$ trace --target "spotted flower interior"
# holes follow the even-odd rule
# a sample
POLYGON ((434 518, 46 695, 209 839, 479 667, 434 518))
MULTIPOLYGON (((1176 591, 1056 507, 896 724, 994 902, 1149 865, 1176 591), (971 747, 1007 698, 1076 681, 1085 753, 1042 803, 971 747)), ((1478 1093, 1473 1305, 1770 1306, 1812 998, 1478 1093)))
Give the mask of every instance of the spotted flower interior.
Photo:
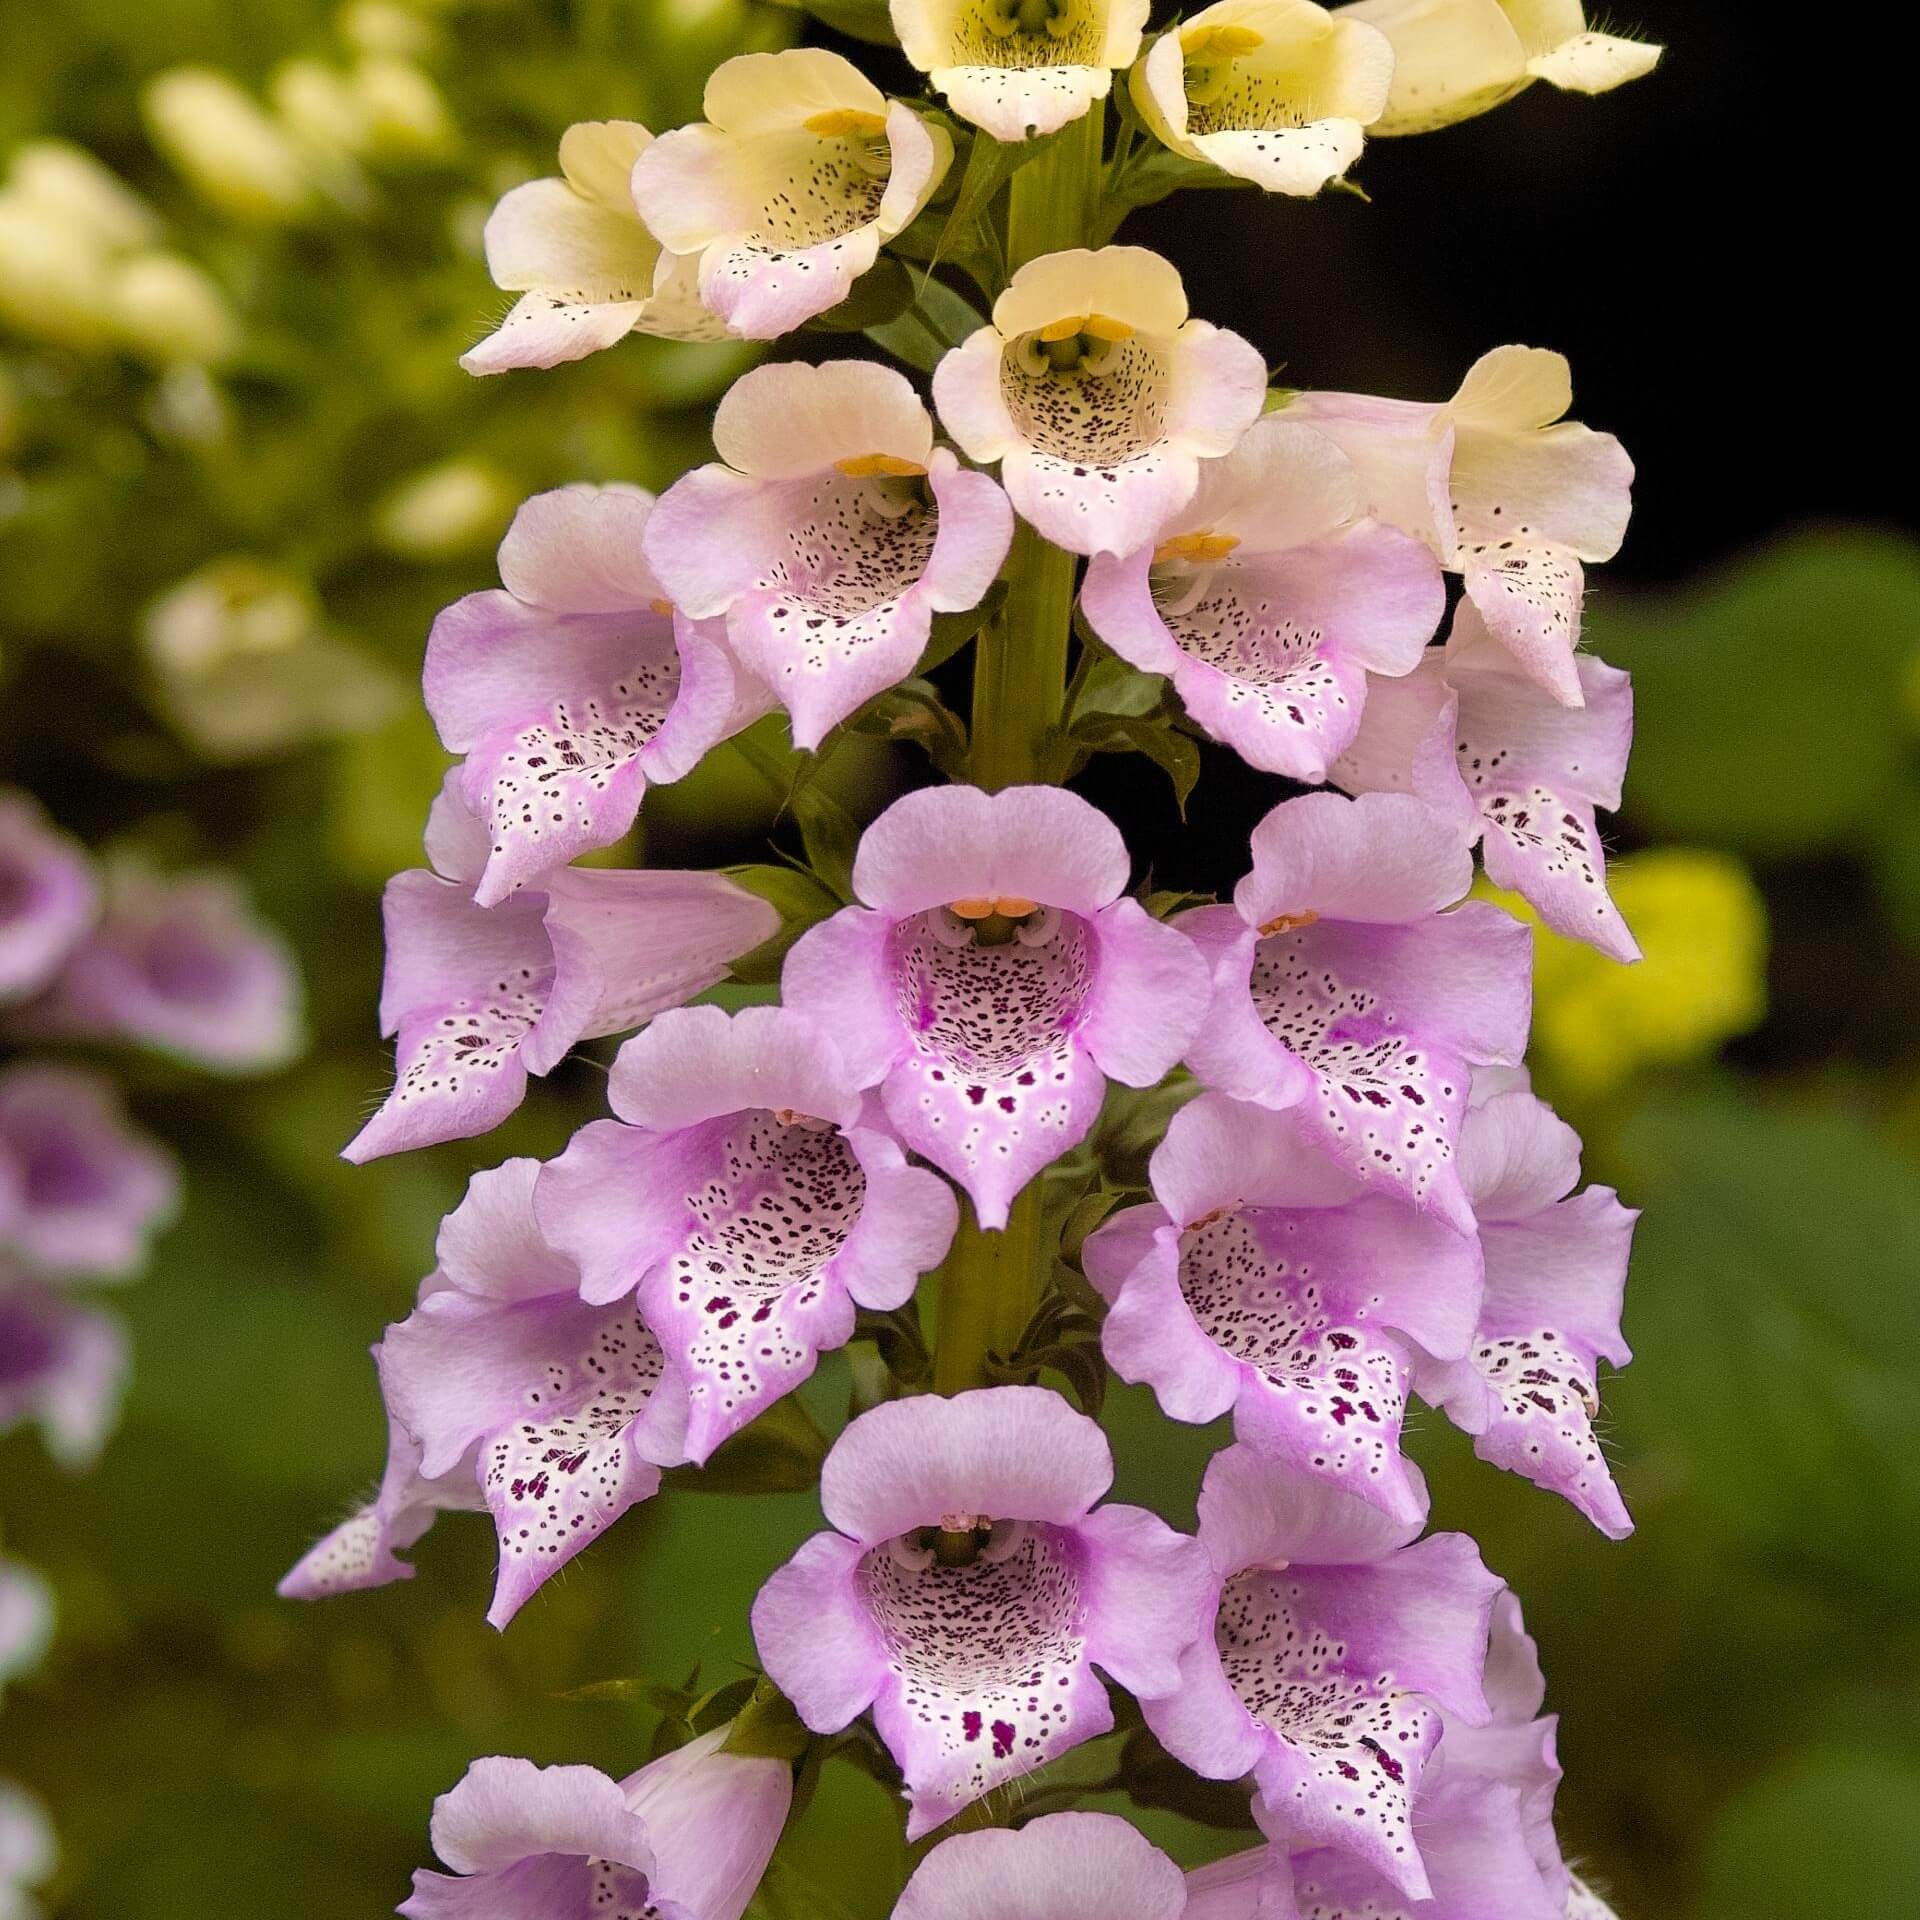
POLYGON ((1068 466, 1078 477, 1149 456, 1166 436, 1171 382, 1171 362, 1163 346, 1120 322, 1082 315, 1010 342, 1001 359, 1001 393, 1018 433, 1043 458, 1068 466))

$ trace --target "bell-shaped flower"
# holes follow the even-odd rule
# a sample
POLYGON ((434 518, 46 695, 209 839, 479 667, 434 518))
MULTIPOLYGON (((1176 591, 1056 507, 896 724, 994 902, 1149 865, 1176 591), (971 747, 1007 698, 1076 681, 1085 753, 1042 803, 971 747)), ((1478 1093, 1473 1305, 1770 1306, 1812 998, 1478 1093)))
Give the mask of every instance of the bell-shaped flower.
POLYGON ((234 879, 219 870, 162 876, 130 855, 105 863, 102 914, 43 995, 12 1016, 16 1031, 37 1037, 109 1040, 147 1047, 218 1073, 244 1074, 268 1071, 289 1061, 303 1045, 300 981, 290 950, 277 932, 261 920, 234 879))
POLYGON ((1206 1094, 1176 1115, 1150 1164, 1154 1203, 1116 1213, 1084 1243, 1085 1272, 1111 1304, 1101 1332, 1104 1354, 1121 1379, 1150 1384, 1168 1417, 1201 1425, 1232 1411, 1238 1440, 1300 1474, 1319 1477, 1403 1520, 1418 1520, 1425 1512, 1423 1488, 1400 1452, 1401 1429, 1416 1359, 1426 1353, 1465 1356, 1480 1306, 1480 1255, 1474 1242, 1399 1200, 1370 1190, 1311 1143, 1295 1118, 1206 1094))
POLYGON ((1431 1886, 1425 1899, 1411 1899, 1387 1877, 1339 1844, 1289 1849, 1285 1820, 1256 1805, 1256 1817, 1283 1837, 1190 1874, 1185 1920, 1334 1920, 1344 1915, 1380 1920, 1573 1920, 1582 1912, 1559 1851, 1551 1814, 1559 1780, 1554 1721, 1538 1717, 1545 1690, 1533 1644, 1524 1632, 1515 1596, 1503 1591, 1495 1605, 1483 1690, 1493 1718, 1484 1726, 1470 1727, 1443 1712, 1441 1739, 1425 1769, 1410 1823, 1431 1886))
POLYGON ((1478 1221, 1485 1262, 1485 1294, 1478 1327, 1464 1358, 1424 1362, 1416 1372, 1415 1389, 1474 1438, 1478 1456, 1561 1494, 1607 1535, 1621 1539, 1633 1530, 1592 1426, 1599 1407, 1598 1362, 1624 1367, 1632 1356, 1621 1332, 1622 1301, 1637 1211, 1624 1207, 1613 1189, 1592 1186, 1574 1195, 1581 1174, 1579 1137, 1529 1090, 1510 1087, 1481 1099, 1478 1088, 1462 1133, 1460 1169, 1478 1221))
POLYGON ((1371 129, 1375 137, 1432 131, 1489 111, 1540 79, 1564 90, 1596 95, 1650 72, 1662 56, 1662 47, 1588 29, 1583 0, 1358 0, 1337 10, 1337 17, 1371 26, 1386 36, 1393 50, 1392 84, 1385 109, 1371 129))
POLYGON ((1375 689, 1357 733, 1331 771, 1332 781, 1350 791, 1412 791, 1443 803, 1464 784, 1489 880, 1524 896, 1550 928, 1625 963, 1640 959, 1640 949, 1608 890, 1605 853, 1594 811, 1618 808, 1634 729, 1630 676, 1586 654, 1575 661, 1583 701, 1565 708, 1515 669, 1512 657, 1490 637, 1471 602, 1458 607, 1445 652, 1430 651, 1412 675, 1375 689), (1427 761, 1437 729, 1445 750, 1427 761))
POLYGON ((22 792, 0 789, 0 1005, 26 999, 43 990, 92 925, 98 910, 98 892, 86 853, 76 842, 53 827, 34 798, 22 792))
POLYGON ((538 1162, 517 1158, 473 1177, 466 1197, 441 1225, 437 1265, 409 1318, 390 1328, 374 1353, 391 1428, 387 1471, 377 1497, 311 1550, 280 1585, 283 1596, 312 1599, 410 1577, 412 1569, 395 1555, 425 1534, 438 1511, 485 1509, 494 1516, 500 1569, 488 1620, 503 1628, 536 1589, 631 1507, 657 1492, 661 1468, 684 1460, 686 1402, 680 1381, 630 1300, 598 1306, 581 1301, 576 1266, 542 1238, 532 1210, 538 1162))
POLYGON ((382 1034, 397 1038, 396 1080, 389 1097, 344 1152, 353 1161, 488 1132, 521 1102, 529 1076, 549 1073, 579 1041, 631 1029, 723 980, 732 961, 775 935, 781 923, 775 908, 716 872, 564 868, 495 907, 478 906, 472 896, 487 856, 487 832, 463 806, 453 772, 433 809, 426 842, 433 869, 408 870, 388 881, 383 903, 387 951, 380 1012, 382 1034))
POLYGON ((0 1072, 0 1244, 45 1277, 130 1278, 146 1261, 151 1236, 169 1220, 178 1204, 178 1174, 171 1156, 130 1122, 115 1086, 100 1076, 80 1069, 28 1061, 0 1072))
POLYGON ((903 1141, 965 1187, 981 1226, 998 1231, 1026 1182, 1085 1138, 1100 1110, 1108 1081, 1149 1087, 1171 1069, 1194 1037, 1209 1001, 1207 966, 1184 936, 1153 919, 1125 890, 1130 860, 1118 830, 1083 799, 1054 787, 1015 787, 996 794, 951 785, 914 792, 892 805, 864 834, 852 870, 857 904, 808 931, 789 953, 783 973, 783 998, 831 1032, 860 1085, 878 1085, 886 1111, 903 1141))
POLYGON ((934 444, 931 418, 903 375, 873 362, 846 360, 817 365, 784 363, 755 368, 734 385, 718 406, 712 434, 722 460, 687 473, 658 501, 647 527, 647 559, 676 606, 697 619, 724 616, 734 659, 772 692, 791 717, 794 742, 808 752, 860 705, 912 673, 929 637, 933 614, 973 609, 990 589, 1011 542, 1013 516, 999 485, 934 444))
POLYGON ((431 1844, 449 1872, 418 1871, 410 1897, 397 1911, 409 1920, 629 1920, 741 1920, 765 1871, 792 1805, 792 1769, 783 1759, 728 1752, 724 1725, 692 1740, 618 1783, 588 1765, 541 1767, 520 1758, 493 1757, 476 1760, 459 1783, 434 1803, 431 1844))
POLYGON ((632 197, 651 232, 674 255, 697 259, 699 297, 737 336, 774 339, 844 301, 878 258, 881 246, 912 223, 933 195, 952 161, 951 140, 944 128, 883 95, 850 61, 823 48, 745 54, 722 63, 706 81, 703 122, 664 135, 639 155, 632 171, 632 197))
POLYGON ((1356 464, 1372 514, 1426 540, 1447 569, 1458 573, 1488 629, 1527 674, 1563 705, 1578 706, 1583 698, 1575 660, 1585 583, 1583 564, 1612 558, 1624 539, 1630 512, 1634 465, 1617 439, 1563 418, 1572 403, 1571 373, 1564 356, 1548 351, 1509 345, 1481 357, 1450 402, 1428 404, 1330 392, 1300 394, 1285 412, 1335 440, 1356 464))
POLYGON ((959 116, 1002 142, 1019 143, 1032 136, 1050 134, 1086 114, 1094 101, 1109 97, 1114 71, 1130 67, 1138 55, 1151 0, 891 0, 891 20, 905 56, 959 116))
POLYGON ((642 541, 653 498, 638 487, 574 485, 534 496, 520 508, 499 550, 502 589, 470 593, 437 616, 428 642, 423 681, 427 705, 447 751, 465 756, 460 785, 465 804, 488 825, 489 852, 474 898, 490 907, 588 851, 612 845, 633 826, 647 785, 681 778, 712 747, 755 716, 737 709, 734 676, 721 645, 672 608, 645 562, 642 541))
POLYGON ((1209 1574, 1201 1548, 1140 1507, 1099 1505, 1113 1478, 1112 1454, 1100 1427, 1045 1388, 1008 1386, 888 1402, 854 1419, 837 1440, 823 1467, 821 1501, 832 1530, 815 1534, 759 1592, 751 1619, 763 1666, 815 1732, 837 1732, 866 1709, 907 1780, 910 1839, 924 1835, 982 1796, 1112 1727, 1112 1705, 1093 1668, 1145 1701, 1177 1685, 1182 1651, 1201 1628, 1209 1574))
POLYGON ((1159 36, 1131 76, 1132 97, 1146 125, 1169 149, 1275 192, 1311 197, 1350 168, 1361 154, 1366 129, 1387 106, 1394 53, 1384 34, 1360 21, 1333 15, 1311 0, 1217 0, 1159 36))
POLYGON ((1257 768, 1317 784, 1360 727, 1372 676, 1402 676, 1416 668, 1446 609, 1439 563, 1420 540, 1368 519, 1358 476, 1345 455, 1327 439, 1276 414, 1258 421, 1227 456, 1204 466, 1193 500, 1165 524, 1153 545, 1093 558, 1080 600, 1091 626, 1117 653, 1143 671, 1168 675, 1192 719, 1257 768))
POLYGON ((1490 1620, 1502 1583, 1484 1568, 1472 1540, 1459 1533, 1416 1539, 1421 1523, 1396 1521, 1322 1480, 1298 1476, 1238 1444, 1213 1457, 1200 1494, 1200 1538, 1214 1570, 1199 1634, 1182 1655, 1179 1687, 1142 1703, 1147 1722, 1171 1754, 1208 1779, 1235 1779, 1252 1772, 1268 1830, 1293 1846, 1332 1845, 1364 1862, 1409 1898, 1425 1899, 1430 1889, 1410 1819, 1426 1762, 1441 1738, 1441 1712, 1481 1725, 1492 1716, 1482 1689, 1490 1620))
POLYGON ((51 1590, 39 1573, 19 1562, 0 1558, 0 1697, 10 1681, 31 1672, 43 1658, 51 1641, 54 1622, 54 1602, 51 1590))
POLYGON ((626 121, 576 123, 563 134, 558 151, 563 178, 538 178, 511 189, 495 207, 485 226, 484 243, 489 272, 496 286, 520 296, 493 332, 461 357, 461 366, 483 376, 523 367, 549 367, 580 359, 637 332, 685 340, 722 339, 727 329, 700 302, 694 263, 665 252, 640 218, 630 187, 634 164, 653 141, 645 127, 626 121))
POLYGON ((130 1364, 129 1342, 117 1318, 82 1306, 38 1283, 9 1261, 0 1261, 0 1435, 30 1421, 39 1425, 49 1452, 61 1466, 76 1471, 91 1466, 116 1422, 130 1364))
POLYGON ((59 1852, 52 1825, 39 1801, 9 1781, 0 1778, 0 1915, 7 1920, 39 1920, 40 1911, 31 1891, 51 1879, 59 1864, 59 1852))
POLYGON ((957 1834, 934 1846, 917 1868, 893 1910, 894 1920, 1087 1920, 1181 1920, 1189 1911, 1186 1878, 1175 1864, 1127 1821, 1107 1813, 1072 1811, 1045 1815, 1017 1830, 997 1829, 957 1834))
POLYGON ((933 391, 941 421, 970 459, 1000 465, 1002 482, 1015 507, 1047 540, 1074 553, 1127 555, 1156 542, 1162 527, 1194 497, 1203 462, 1226 455, 1263 411, 1267 371, 1259 353, 1239 335, 1190 317, 1178 270, 1156 252, 1124 246, 1051 253, 1023 265, 994 305, 992 321, 943 358, 934 372, 933 391))
POLYGON ((1432 1210, 1462 1235, 1474 1232, 1474 1219, 1455 1159, 1474 1066, 1517 1064, 1525 1051, 1530 1010, 1531 933, 1488 901, 1457 905, 1474 877, 1467 833, 1459 816, 1406 794, 1368 794, 1352 800, 1327 792, 1280 803, 1254 830, 1252 871, 1236 888, 1233 904, 1187 912, 1178 923, 1211 960, 1214 983, 1209 1013, 1186 1058, 1200 1078, 1218 1091, 1274 1109, 1295 1108, 1306 1135, 1363 1181, 1432 1210))
POLYGON ((825 1031, 788 1007, 755 1007, 732 1016, 710 1007, 667 1012, 619 1052, 610 1078, 609 1101, 619 1119, 585 1126, 541 1176, 537 1208, 548 1239, 578 1263, 583 1299, 600 1306, 637 1294, 640 1313, 685 1379, 689 1402, 687 1457, 702 1464, 720 1443, 810 1376, 820 1355, 852 1338, 857 1307, 889 1312, 907 1303, 919 1276, 940 1264, 955 1232, 958 1203, 936 1174, 910 1166, 825 1031))

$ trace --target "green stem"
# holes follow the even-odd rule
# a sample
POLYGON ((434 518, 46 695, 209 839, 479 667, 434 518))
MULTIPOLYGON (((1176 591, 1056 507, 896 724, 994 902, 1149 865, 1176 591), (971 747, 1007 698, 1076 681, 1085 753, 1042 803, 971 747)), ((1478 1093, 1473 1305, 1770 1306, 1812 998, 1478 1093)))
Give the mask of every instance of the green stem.
MULTIPOLYGON (((1075 557, 1048 544, 1024 523, 1018 529, 1008 568, 1008 594, 999 614, 976 642, 972 714, 972 775, 989 792, 1042 778, 1051 738, 1062 718, 1075 586, 1075 557)), ((984 1384, 987 1355, 1014 1353, 1041 1297, 1051 1267, 1037 1179, 1015 1200, 1004 1232, 985 1232, 970 1218, 963 1223, 942 1273, 934 1369, 934 1389, 946 1395, 984 1384)), ((1014 271, 1041 255, 1085 246, 1103 182, 1104 103, 1099 102, 1012 177, 1007 224, 1009 268, 1014 271)))

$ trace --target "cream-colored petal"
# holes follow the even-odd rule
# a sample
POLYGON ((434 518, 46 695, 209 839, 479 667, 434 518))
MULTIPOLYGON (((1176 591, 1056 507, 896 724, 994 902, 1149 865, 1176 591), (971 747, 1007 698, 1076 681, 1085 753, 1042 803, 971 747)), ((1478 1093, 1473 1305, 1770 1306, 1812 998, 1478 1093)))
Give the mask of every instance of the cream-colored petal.
POLYGON ((909 226, 931 199, 951 166, 953 155, 952 139, 944 125, 924 119, 903 103, 895 100, 888 106, 886 131, 892 169, 874 222, 880 239, 886 241, 909 226))
POLYGON ((1550 350, 1511 345, 1491 350, 1472 365, 1448 407, 1451 415, 1460 425, 1490 432, 1523 432, 1547 426, 1563 417, 1572 405, 1571 367, 1565 356, 1550 350))
POLYGON ((883 118, 887 110, 885 96, 850 61, 823 48, 797 48, 775 53, 749 53, 724 62, 709 78, 704 97, 705 120, 735 135, 744 137, 799 127, 815 115, 847 109, 883 118))
POLYGON ((873 455, 924 471, 932 455, 932 420, 905 376, 876 362, 845 360, 812 365, 795 361, 756 368, 734 384, 717 408, 713 432, 715 450, 731 468, 760 480, 784 480, 822 472, 844 460, 864 460, 873 455))
POLYGON ((927 73, 953 64, 956 56, 957 30, 964 0, 890 0, 890 18, 906 59, 918 70, 927 73))
POLYGON ((60 139, 41 139, 24 143, 14 151, 8 170, 8 188, 104 247, 135 247, 156 241, 162 224, 147 204, 87 149, 60 139))
POLYGON ((1101 62, 1110 69, 1130 67, 1138 56, 1150 12, 1151 0, 1103 0, 1106 18, 1101 54, 1101 62))
POLYGON ((1598 33, 1585 33, 1528 62, 1529 73, 1560 88, 1588 94, 1597 94, 1649 73, 1658 63, 1664 50, 1659 46, 1598 33))
POLYGON ((1341 450, 1324 436, 1277 413, 1256 421, 1226 457, 1204 463, 1194 501, 1167 527, 1163 540, 1201 532, 1233 537, 1247 552, 1271 552, 1307 545, 1364 516, 1366 505, 1358 474, 1341 450))
POLYGON ((1148 336, 1175 335, 1188 318, 1187 296, 1179 272, 1164 256, 1140 247, 1116 246, 1095 250, 1075 249, 1042 256, 1021 268, 995 304, 992 322, 1004 339, 1012 341, 1069 318, 1102 316, 1148 336))
POLYGON ((583 197, 563 180, 542 178, 513 189, 497 204, 484 229, 484 243, 489 272, 496 285, 506 290, 557 289, 596 301, 640 299, 652 283, 659 247, 637 217, 620 214, 583 197))
POLYGON ((743 234, 753 227, 772 185, 772 175, 757 144, 744 142, 715 126, 697 123, 660 136, 640 155, 632 174, 632 195, 642 221, 666 250, 676 254, 697 253, 725 237, 743 234))
POLYGON ((1356 0, 1336 10, 1336 17, 1360 22, 1381 30, 1393 46, 1395 64, 1387 107, 1370 129, 1377 138, 1432 130, 1490 109, 1527 83, 1526 52, 1520 36, 1497 0, 1356 0))
POLYGON ((1179 31, 1171 30, 1157 37, 1144 59, 1134 64, 1129 79, 1131 97, 1149 131, 1163 144, 1189 158, 1201 158, 1199 151, 1186 137, 1188 107, 1184 82, 1184 58, 1179 31))
POLYGON ((1364 131, 1358 120, 1328 119, 1293 128, 1247 129, 1198 135, 1192 143, 1199 155, 1223 171, 1256 184, 1265 191, 1311 198, 1358 160, 1364 144, 1364 131))
POLYGON ((1005 343, 996 328, 985 325, 944 356, 935 368, 932 384, 934 401, 942 426, 972 461, 984 464, 997 462, 1022 442, 1004 395, 1002 373, 1005 343))
POLYGON ((928 73, 932 86, 945 97, 953 112, 1005 144, 1018 144, 1029 138, 1045 136, 1084 116, 1094 101, 1109 96, 1113 74, 1105 66, 1071 65, 1024 67, 968 65, 936 68, 928 73))
POLYGON ((577 123, 566 130, 559 143, 559 162, 565 178, 579 194, 605 207, 631 215, 633 209, 631 179, 634 163, 654 138, 644 126, 632 121, 615 120, 577 123))
POLYGON ((700 255, 675 255, 662 251, 656 266, 652 296, 646 301, 635 324, 638 331, 673 340, 700 342, 714 342, 732 337, 723 320, 704 305, 699 294, 700 255))
POLYGON ((1545 542, 1591 562, 1611 558, 1623 541, 1631 512, 1632 461, 1616 437, 1570 422, 1522 435, 1480 432, 1464 426, 1458 431, 1450 480, 1460 541, 1466 545, 1516 540, 1528 545, 1545 542))
POLYGON ((1499 0, 1502 8, 1520 40, 1525 56, 1531 60, 1588 31, 1583 0, 1499 0))

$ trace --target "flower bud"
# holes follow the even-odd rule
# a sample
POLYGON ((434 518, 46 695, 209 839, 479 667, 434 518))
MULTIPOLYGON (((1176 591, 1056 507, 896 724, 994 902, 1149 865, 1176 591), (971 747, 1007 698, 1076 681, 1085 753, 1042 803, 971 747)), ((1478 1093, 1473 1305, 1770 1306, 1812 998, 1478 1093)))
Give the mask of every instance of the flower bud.
POLYGON ((195 191, 211 205, 241 220, 271 224, 298 218, 312 207, 312 186, 295 147, 281 126, 227 75, 209 67, 179 67, 157 76, 144 90, 143 111, 154 142, 195 191))
POLYGON ((368 147, 371 135, 366 107, 347 78, 323 62, 306 58, 287 60, 275 70, 268 83, 269 97, 277 114, 301 141, 328 155, 361 155, 368 147))
POLYGON ((151 243, 159 233, 159 222, 151 209, 87 149, 63 140, 39 140, 24 144, 14 153, 9 170, 9 188, 53 215, 75 226, 104 247, 136 247, 151 243))
POLYGON ((381 545, 397 555, 422 561, 453 556, 498 538, 517 503, 503 478, 480 460, 456 459, 422 470, 400 483, 381 501, 374 514, 374 532, 381 545))
POLYGON ((786 1760, 728 1752, 725 1745, 730 1728, 718 1728, 665 1756, 622 1783, 628 1806, 644 1823, 657 1860, 653 1898, 700 1920, 740 1920, 759 1883, 781 1834, 791 1802, 793 1772, 786 1760))
POLYGON ((97 349, 112 333, 107 259, 96 241, 82 228, 11 187, 0 194, 0 322, 28 338, 55 346, 97 349))
POLYGON ((238 326, 220 287, 196 265, 177 255, 157 251, 134 256, 114 267, 109 293, 118 333, 134 353, 158 361, 220 362, 231 355, 237 342, 238 326))
POLYGON ((385 57, 363 59, 356 71, 353 83, 358 102, 367 119, 372 151, 396 158, 428 159, 443 156, 455 146, 455 133, 444 99, 432 79, 421 69, 408 61, 385 57))

